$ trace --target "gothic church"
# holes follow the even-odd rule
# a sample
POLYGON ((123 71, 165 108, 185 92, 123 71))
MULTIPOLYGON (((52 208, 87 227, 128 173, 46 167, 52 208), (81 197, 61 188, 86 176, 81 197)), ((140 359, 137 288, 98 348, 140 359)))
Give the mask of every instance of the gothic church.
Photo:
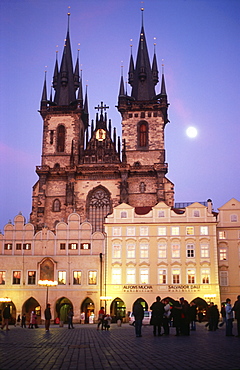
POLYGON ((40 108, 40 113, 43 119, 43 136, 41 165, 36 167, 36 171, 39 178, 33 188, 32 203, 32 209, 30 221, 35 227, 35 231, 40 230, 45 226, 54 231, 57 223, 61 221, 66 222, 69 215, 74 211, 80 215, 81 222, 86 221, 92 223, 93 231, 103 231, 103 223, 106 216, 112 212, 114 207, 122 203, 126 203, 133 207, 141 214, 147 213, 155 204, 163 201, 172 208, 174 204, 174 184, 166 178, 168 166, 165 160, 164 137, 164 129, 168 121, 168 103, 164 75, 162 73, 160 90, 157 94, 155 88, 159 81, 157 59, 154 51, 152 63, 150 62, 143 23, 142 22, 138 50, 135 63, 132 54, 130 57, 128 81, 131 86, 131 96, 127 95, 124 88, 123 76, 121 77, 117 108, 122 117, 122 139, 116 137, 116 128, 112 129, 111 120, 107 120, 106 105, 102 102, 97 108, 96 119, 89 124, 88 103, 87 91, 83 97, 82 80, 79 71, 79 57, 73 67, 69 28, 69 24, 60 66, 56 60, 53 78, 54 97, 47 98, 46 77, 44 83, 40 108))

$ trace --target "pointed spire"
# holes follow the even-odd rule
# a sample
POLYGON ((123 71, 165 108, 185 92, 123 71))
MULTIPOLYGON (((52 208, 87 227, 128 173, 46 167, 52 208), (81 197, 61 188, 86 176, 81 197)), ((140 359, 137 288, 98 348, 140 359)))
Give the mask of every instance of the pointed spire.
POLYGON ((82 81, 82 69, 81 71, 79 84, 78 95, 78 100, 82 105, 83 101, 83 96, 82 81))
POLYGON ((120 86, 119 93, 119 97, 121 96, 125 96, 124 86, 123 71, 123 66, 121 66, 121 75, 120 86))
POLYGON ((68 105, 76 100, 75 92, 76 88, 75 79, 75 75, 73 72, 73 67, 71 47, 70 41, 69 30, 69 25, 70 13, 68 13, 68 23, 67 34, 65 42, 60 69, 58 72, 58 64, 56 59, 56 62, 53 80, 53 86, 55 90, 55 95, 54 102, 58 105, 68 105))
MULTIPOLYGON (((132 58, 130 59, 129 76, 129 82, 132 87, 132 92, 131 96, 136 100, 151 100, 155 95, 155 82, 152 75, 152 69, 150 63, 147 46, 144 28, 143 23, 143 12, 142 15, 142 24, 137 55, 136 64, 135 70, 133 67, 133 62, 132 58)), ((143 7, 141 10, 143 11, 143 7)))
POLYGON ((167 95, 166 90, 165 82, 164 73, 164 66, 162 63, 162 73, 161 88, 161 95, 165 95, 165 96, 167 95))
POLYGON ((88 100, 87 89, 88 85, 86 85, 85 99, 84 102, 84 113, 87 114, 88 114, 88 100))
POLYGON ((47 71, 45 71, 44 83, 43 88, 41 102, 40 110, 41 108, 41 110, 47 107, 47 92, 46 79, 46 75, 47 71))
POLYGON ((128 81, 131 86, 133 86, 134 78, 134 63, 132 53, 132 44, 131 47, 131 53, 129 67, 128 77, 128 81))
POLYGON ((74 85, 76 91, 79 87, 79 77, 80 79, 79 72, 79 51, 78 49, 78 54, 76 63, 75 67, 74 76, 74 85))
POLYGON ((155 86, 159 81, 158 72, 157 61, 155 49, 156 43, 154 43, 154 55, 152 65, 152 76, 154 83, 155 86))

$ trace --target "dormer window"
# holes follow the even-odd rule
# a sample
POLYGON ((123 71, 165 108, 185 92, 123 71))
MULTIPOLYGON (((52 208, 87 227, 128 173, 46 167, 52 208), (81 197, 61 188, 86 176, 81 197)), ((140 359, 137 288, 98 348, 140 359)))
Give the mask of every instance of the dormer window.
POLYGON ((138 123, 138 146, 141 148, 146 148, 148 145, 148 123, 146 121, 142 121, 138 123))

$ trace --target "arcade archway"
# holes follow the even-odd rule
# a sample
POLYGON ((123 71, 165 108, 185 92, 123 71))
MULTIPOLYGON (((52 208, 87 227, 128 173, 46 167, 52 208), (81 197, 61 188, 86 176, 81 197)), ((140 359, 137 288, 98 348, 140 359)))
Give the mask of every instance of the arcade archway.
POLYGON ((134 306, 138 301, 143 307, 144 311, 148 311, 148 306, 147 302, 142 298, 140 297, 133 303, 132 307, 132 311, 134 306))
POLYGON ((28 322, 29 324, 30 320, 31 312, 34 310, 37 316, 37 324, 40 324, 41 320, 41 308, 38 301, 35 298, 31 297, 27 300, 26 300, 22 307, 22 314, 26 313, 26 322, 28 322))
POLYGON ((126 306, 124 302, 119 298, 115 298, 112 302, 110 308, 110 315, 112 318, 112 323, 117 322, 118 318, 119 319, 123 320, 121 319, 125 318, 126 314, 126 306))
POLYGON ((81 307, 81 313, 84 313, 85 315, 85 323, 88 323, 92 321, 90 320, 94 320, 95 315, 94 311, 95 307, 93 301, 88 297, 82 302, 81 307))
POLYGON ((57 318, 59 318, 61 324, 62 323, 67 323, 67 314, 70 308, 73 308, 73 304, 72 303, 69 299, 65 297, 62 297, 58 299, 56 303, 56 308, 57 318))
POLYGON ((0 302, 0 322, 2 326, 3 312, 4 310, 7 305, 10 305, 10 309, 11 319, 9 321, 10 326, 11 324, 15 324, 16 320, 16 308, 13 302, 12 301, 10 302, 0 302))

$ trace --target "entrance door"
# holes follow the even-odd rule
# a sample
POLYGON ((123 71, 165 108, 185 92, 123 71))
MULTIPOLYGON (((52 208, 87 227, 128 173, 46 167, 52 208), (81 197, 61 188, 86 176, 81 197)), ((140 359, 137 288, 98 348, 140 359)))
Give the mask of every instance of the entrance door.
POLYGON ((81 313, 84 313, 85 315, 85 323, 93 323, 95 318, 94 307, 95 309, 93 301, 89 298, 88 297, 82 302, 81 309, 81 313))
POLYGON ((110 309, 110 315, 112 318, 112 323, 117 322, 118 319, 124 320, 122 319, 125 318, 126 314, 126 306, 124 302, 119 298, 115 298, 111 304, 110 309))

